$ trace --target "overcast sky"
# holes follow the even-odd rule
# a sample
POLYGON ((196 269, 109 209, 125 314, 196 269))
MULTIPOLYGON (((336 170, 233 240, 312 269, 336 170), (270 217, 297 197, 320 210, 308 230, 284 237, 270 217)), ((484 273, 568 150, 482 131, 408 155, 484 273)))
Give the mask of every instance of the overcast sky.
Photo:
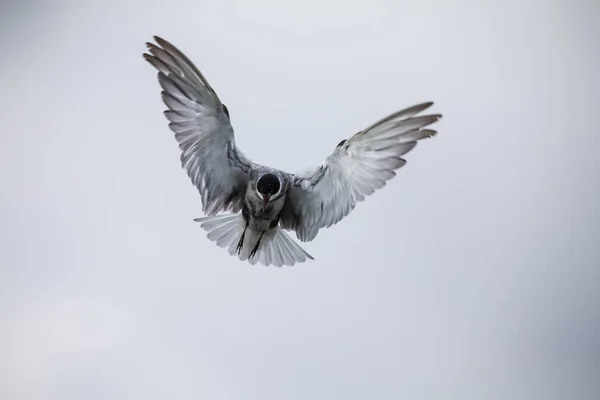
POLYGON ((261 399, 415 399, 600 399, 600 181, 599 177, 600 5, 597 1, 468 1, 464 0, 380 1, 277 0, 113 1, 1 2, 0 111, 0 174, 2 185, 0 226, 0 398, 9 400, 70 399, 261 399), (434 112, 444 113, 436 138, 420 143, 393 181, 355 209, 348 217, 303 246, 317 260, 283 269, 244 264, 208 240, 193 218, 202 216, 200 197, 180 166, 178 145, 167 125, 155 71, 140 57, 155 33, 174 43, 198 65, 230 110, 238 146, 255 161, 293 172, 321 162, 341 140, 391 112, 424 101, 435 100, 434 112))

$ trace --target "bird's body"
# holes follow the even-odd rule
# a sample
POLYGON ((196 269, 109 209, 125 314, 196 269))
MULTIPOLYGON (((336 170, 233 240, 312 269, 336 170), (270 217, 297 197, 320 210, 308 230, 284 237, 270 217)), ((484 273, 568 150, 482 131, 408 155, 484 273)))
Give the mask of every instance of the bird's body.
MULTIPOLYGON (((287 188, 289 183, 287 175, 278 171, 268 169, 263 167, 252 172, 258 177, 251 178, 248 184, 242 208, 242 217, 247 226, 245 229, 250 231, 250 236, 258 236, 258 239, 254 245, 251 255, 257 251, 263 236, 272 230, 277 229, 281 213, 285 203, 287 188)), ((243 233, 238 245, 240 249, 244 248, 245 233, 243 233)))
POLYGON ((253 264, 260 261, 264 265, 293 265, 313 258, 283 231, 292 230, 301 241, 312 241, 320 229, 332 226, 350 213, 357 203, 385 185, 406 162, 402 157, 416 146, 418 140, 434 136, 436 131, 424 128, 440 119, 440 114, 416 115, 432 106, 432 102, 424 103, 393 113, 340 143, 324 163, 304 173, 293 174, 251 162, 236 146, 228 109, 220 100, 205 78, 189 59, 173 45, 161 38, 154 37, 160 46, 148 43, 150 54, 144 54, 144 58, 158 70, 158 80, 163 89, 162 97, 168 108, 165 114, 180 146, 182 165, 201 194, 205 217, 195 219, 208 232, 207 236, 219 246, 228 248, 229 253, 253 264), (218 214, 228 210, 230 214, 218 214))

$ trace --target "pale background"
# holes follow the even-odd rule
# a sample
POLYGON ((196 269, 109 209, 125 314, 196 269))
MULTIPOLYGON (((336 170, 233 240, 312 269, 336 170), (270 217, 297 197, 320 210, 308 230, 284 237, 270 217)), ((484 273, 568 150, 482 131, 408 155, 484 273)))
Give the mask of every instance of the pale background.
POLYGON ((215 1, 1 2, 0 106, 1 245, 0 258, 0 399, 293 399, 600 399, 599 155, 600 97, 600 2, 572 1, 215 1), (394 181, 360 206, 346 219, 304 246, 317 261, 282 269, 243 264, 209 241, 192 219, 201 215, 200 197, 180 167, 178 147, 164 117, 155 72, 140 56, 154 33, 174 42, 199 66, 229 108, 240 147, 256 161, 294 172, 319 162, 343 139, 388 113, 422 101, 435 100, 434 112, 444 113, 437 138, 420 143, 394 181))

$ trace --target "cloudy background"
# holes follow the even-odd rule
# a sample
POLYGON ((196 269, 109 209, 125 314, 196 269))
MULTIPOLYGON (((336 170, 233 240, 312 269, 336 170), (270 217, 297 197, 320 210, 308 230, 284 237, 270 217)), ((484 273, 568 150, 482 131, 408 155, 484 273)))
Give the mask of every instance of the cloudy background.
POLYGON ((55 399, 600 399, 600 211, 599 149, 600 103, 600 4, 593 1, 406 1, 252 0, 1 2, 0 111, 0 174, 2 185, 0 220, 0 399, 55 399), (341 140, 390 112, 422 101, 435 100, 434 112, 444 113, 437 138, 420 143, 395 180, 356 209, 348 218, 304 246, 317 261, 282 269, 243 264, 209 241, 192 218, 202 216, 200 198, 179 165, 179 150, 165 120, 155 72, 140 56, 154 33, 174 42, 200 67, 230 109, 239 147, 256 161, 292 171, 319 163, 341 140))

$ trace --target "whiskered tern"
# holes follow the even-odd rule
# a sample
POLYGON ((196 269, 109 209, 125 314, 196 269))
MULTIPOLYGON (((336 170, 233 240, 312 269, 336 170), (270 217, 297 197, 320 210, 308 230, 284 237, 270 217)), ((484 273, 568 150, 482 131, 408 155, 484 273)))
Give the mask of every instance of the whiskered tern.
POLYGON ((330 227, 345 217, 354 209, 356 204, 384 186, 407 161, 402 157, 414 148, 419 140, 432 137, 438 132, 426 128, 441 118, 441 114, 421 114, 432 106, 434 102, 426 102, 403 109, 385 117, 339 143, 323 163, 302 173, 293 174, 252 162, 236 145, 229 111, 197 67, 178 49, 166 40, 155 36, 155 44, 147 43, 149 53, 143 53, 144 58, 158 70, 158 80, 162 90, 162 98, 168 109, 164 112, 181 150, 181 164, 201 195, 204 217, 195 219, 207 233, 208 238, 242 260, 265 265, 290 266, 314 258, 291 239, 285 231, 294 231, 301 242, 313 241, 320 229, 330 227))

